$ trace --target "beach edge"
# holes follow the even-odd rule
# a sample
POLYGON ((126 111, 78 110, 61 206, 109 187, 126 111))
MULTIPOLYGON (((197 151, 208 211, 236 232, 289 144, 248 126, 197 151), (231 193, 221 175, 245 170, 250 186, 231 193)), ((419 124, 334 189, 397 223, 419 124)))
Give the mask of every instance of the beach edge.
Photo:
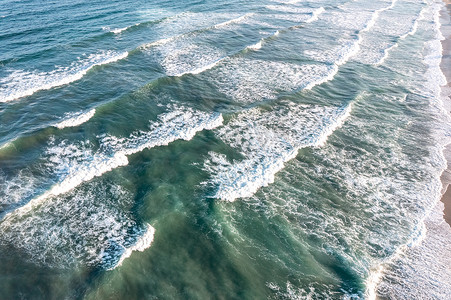
MULTIPOLYGON (((441 23, 441 31, 445 39, 441 41, 443 50, 442 55, 442 60, 440 66, 444 75, 445 75, 447 81, 447 85, 442 88, 442 95, 445 109, 451 114, 451 97, 450 93, 451 83, 451 0, 443 0, 445 4, 446 13, 443 14, 440 19, 441 23)), ((444 147, 443 153, 447 162, 447 167, 443 172, 441 176, 442 188, 442 194, 441 201, 444 204, 443 217, 451 228, 451 144, 449 144, 444 147)))

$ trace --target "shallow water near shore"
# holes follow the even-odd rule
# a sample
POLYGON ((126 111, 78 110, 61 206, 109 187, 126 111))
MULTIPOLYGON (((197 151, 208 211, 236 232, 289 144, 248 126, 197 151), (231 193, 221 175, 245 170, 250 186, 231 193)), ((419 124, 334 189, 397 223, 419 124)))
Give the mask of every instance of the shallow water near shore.
MULTIPOLYGON (((451 127, 440 91, 447 81, 440 67, 442 52, 440 21, 445 5, 439 1, 345 1, 197 1, 79 2, 50 3, 32 0, 23 2, 6 1, 0 9, 0 287, 2 297, 9 299, 196 299, 213 298, 242 299, 282 299, 315 298, 347 299, 400 298, 396 291, 410 290, 400 271, 416 256, 435 257, 437 248, 421 241, 449 237, 438 229, 434 236, 432 216, 442 217, 435 208, 441 197, 440 175, 447 165, 442 150, 449 141, 451 127)), ((436 288, 447 280, 418 265, 415 273, 436 284, 424 285, 423 294, 446 297, 451 291, 436 288)))

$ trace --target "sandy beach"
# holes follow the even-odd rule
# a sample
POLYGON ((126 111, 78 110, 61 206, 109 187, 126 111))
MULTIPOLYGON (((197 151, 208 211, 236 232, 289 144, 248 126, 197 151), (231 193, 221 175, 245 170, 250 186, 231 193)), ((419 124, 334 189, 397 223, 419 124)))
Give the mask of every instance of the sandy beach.
MULTIPOLYGON (((448 16, 442 16, 441 20, 442 22, 442 33, 446 39, 442 41, 443 49, 443 55, 441 65, 442 70, 446 77, 448 82, 448 87, 451 87, 451 0, 443 0, 446 4, 448 12, 448 16)), ((444 204, 444 218, 451 227, 451 186, 450 188, 451 180, 451 146, 450 144, 446 146, 444 153, 448 163, 447 169, 443 173, 441 178, 443 185, 443 195, 441 200, 444 204)), ((444 92, 448 100, 445 106, 451 114, 451 99, 448 88, 444 88, 444 92)))

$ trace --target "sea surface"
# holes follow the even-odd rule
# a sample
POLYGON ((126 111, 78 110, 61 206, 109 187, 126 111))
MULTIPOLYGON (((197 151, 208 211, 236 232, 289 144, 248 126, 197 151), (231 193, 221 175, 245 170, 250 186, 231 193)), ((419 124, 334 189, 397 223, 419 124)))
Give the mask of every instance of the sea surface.
POLYGON ((451 137, 450 121, 442 104, 441 87, 447 82, 440 68, 442 54, 440 16, 446 7, 440 0, 337 0, 293 1, 247 0, 86 1, 0 0, 0 299, 421 299, 419 291, 434 299, 451 299, 451 277, 417 261, 428 258, 440 265, 441 251, 423 241, 450 238, 443 230, 428 236, 428 222, 444 223, 438 204, 442 187, 440 176, 447 164, 441 151, 451 137), (415 280, 405 280, 406 273, 418 275, 415 280))

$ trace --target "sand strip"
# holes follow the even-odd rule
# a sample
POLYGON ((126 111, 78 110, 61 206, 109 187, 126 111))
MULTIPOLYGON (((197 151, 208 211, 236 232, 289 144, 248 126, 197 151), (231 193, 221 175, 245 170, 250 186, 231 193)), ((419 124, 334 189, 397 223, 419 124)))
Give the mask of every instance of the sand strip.
MULTIPOLYGON (((442 41, 443 51, 441 64, 441 68, 447 79, 448 83, 448 87, 451 87, 451 0, 444 0, 447 6, 448 16, 442 15, 440 20, 442 24, 441 30, 445 40, 442 41)), ((444 204, 444 220, 451 226, 451 153, 451 144, 448 144, 444 150, 444 154, 447 161, 447 168, 442 174, 441 178, 443 185, 443 195, 441 200, 444 204)), ((445 97, 447 98, 444 104, 446 109, 451 112, 451 98, 449 94, 448 88, 444 88, 445 97)))

